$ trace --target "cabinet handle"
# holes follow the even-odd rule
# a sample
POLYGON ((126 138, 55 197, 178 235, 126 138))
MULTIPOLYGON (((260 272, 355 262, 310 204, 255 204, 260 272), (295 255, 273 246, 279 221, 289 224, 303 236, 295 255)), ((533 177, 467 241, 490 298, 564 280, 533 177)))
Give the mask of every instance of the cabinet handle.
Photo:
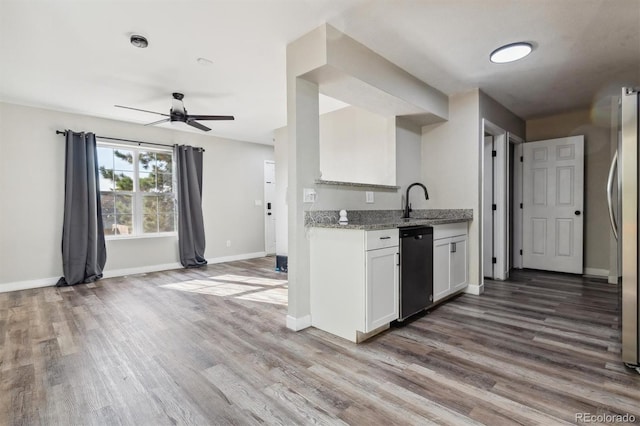
POLYGON ((384 236, 386 237, 380 237, 381 240, 389 239, 392 237, 388 236, 384 236))
POLYGON ((396 253, 397 255, 397 266, 400 266, 400 253, 396 253))
POLYGON ((452 242, 451 245, 451 253, 455 253, 457 250, 456 244, 458 243, 452 242))

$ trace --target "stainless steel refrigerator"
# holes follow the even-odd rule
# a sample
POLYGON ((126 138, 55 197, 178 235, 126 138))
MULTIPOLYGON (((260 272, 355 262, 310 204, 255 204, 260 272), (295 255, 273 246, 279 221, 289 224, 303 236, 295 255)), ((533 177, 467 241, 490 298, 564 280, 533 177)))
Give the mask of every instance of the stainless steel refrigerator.
POLYGON ((609 175, 608 190, 610 216, 614 234, 618 240, 618 257, 621 261, 622 291, 622 328, 621 332, 622 342, 622 360, 628 367, 635 368, 640 372, 640 321, 639 298, 638 269, 638 236, 639 208, 638 204, 639 160, 638 144, 639 140, 639 107, 640 98, 637 90, 624 88, 621 95, 620 124, 621 129, 617 151, 614 157, 609 175), (619 215, 617 221, 615 216, 612 193, 614 179, 618 182, 619 215))

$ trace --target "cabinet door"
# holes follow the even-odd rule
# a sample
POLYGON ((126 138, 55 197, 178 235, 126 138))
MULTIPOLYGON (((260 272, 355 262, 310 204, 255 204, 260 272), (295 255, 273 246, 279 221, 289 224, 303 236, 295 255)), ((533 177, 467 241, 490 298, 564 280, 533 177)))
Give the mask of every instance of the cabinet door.
POLYGON ((433 261, 433 283, 434 301, 438 301, 450 293, 450 247, 450 238, 443 238, 445 239, 434 240, 433 261))
POLYGON ((468 283, 467 244, 467 235, 451 238, 451 248, 450 252, 451 258, 450 264, 451 270, 450 269, 451 291, 454 292, 460 290, 466 287, 468 283))
POLYGON ((399 300, 399 281, 398 258, 398 247, 383 248, 385 249, 371 250, 366 252, 366 326, 366 333, 376 328, 389 323, 398 318, 399 300))

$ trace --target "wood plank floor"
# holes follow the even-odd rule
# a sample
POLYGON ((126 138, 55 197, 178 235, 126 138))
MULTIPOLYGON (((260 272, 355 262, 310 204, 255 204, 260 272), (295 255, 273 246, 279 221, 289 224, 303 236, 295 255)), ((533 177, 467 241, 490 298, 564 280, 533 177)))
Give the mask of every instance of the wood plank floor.
POLYGON ((597 280, 529 271, 515 273, 509 282, 487 282, 484 296, 462 295, 402 328, 393 328, 359 346, 312 328, 296 333, 285 329, 286 299, 286 275, 273 272, 274 258, 213 265, 197 270, 182 270, 113 279, 67 288, 46 288, 0 294, 0 424, 155 425, 184 424, 207 425, 238 424, 352 424, 356 425, 427 424, 533 424, 546 425, 576 423, 576 413, 603 414, 631 414, 640 420, 640 376, 620 363, 618 288, 597 280))

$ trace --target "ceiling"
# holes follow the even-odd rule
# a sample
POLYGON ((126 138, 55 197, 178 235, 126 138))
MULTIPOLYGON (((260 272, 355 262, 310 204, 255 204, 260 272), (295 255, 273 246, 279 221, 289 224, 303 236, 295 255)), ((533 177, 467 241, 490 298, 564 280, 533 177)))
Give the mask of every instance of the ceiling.
MULTIPOLYGON (((67 0, 0 0, 0 100, 8 102, 140 123, 157 121, 156 115, 114 108, 115 104, 168 113, 172 91, 185 93, 185 106, 191 114, 235 114, 236 122, 208 122, 212 135, 261 143, 272 143, 272 130, 286 125, 286 45, 326 21, 447 95, 478 87, 524 119, 589 107, 608 94, 617 93, 622 85, 640 85, 640 0, 224 0, 96 0, 83 2, 67 0), (515 41, 533 42, 536 50, 522 61, 510 64, 491 64, 487 55, 498 46, 515 41), (148 49, 135 49, 129 42, 130 33, 141 33, 149 39, 148 49), (195 61, 201 56, 213 63, 202 66, 195 61)), ((342 105, 323 98, 322 110, 334 109, 342 105)))

